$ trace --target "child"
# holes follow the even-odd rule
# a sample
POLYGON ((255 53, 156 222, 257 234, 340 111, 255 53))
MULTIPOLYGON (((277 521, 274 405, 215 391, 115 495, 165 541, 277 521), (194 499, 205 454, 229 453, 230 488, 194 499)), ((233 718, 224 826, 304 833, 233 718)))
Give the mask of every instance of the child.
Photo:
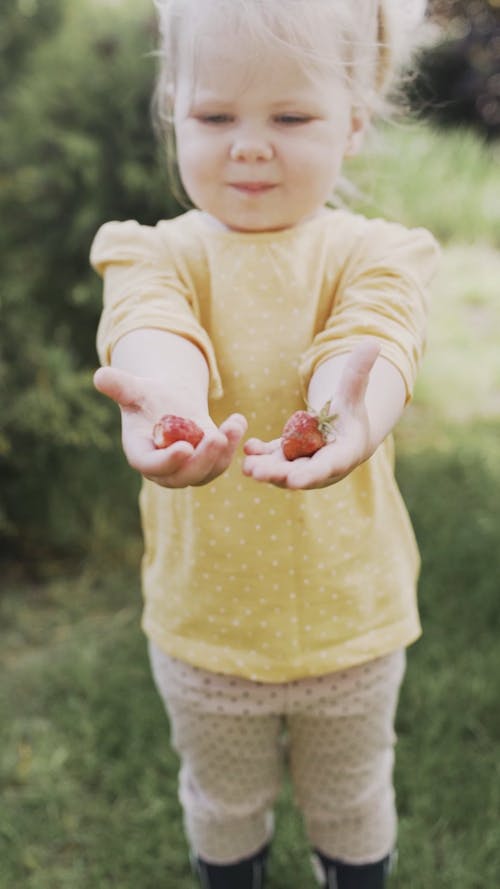
POLYGON ((419 552, 394 477, 391 432, 411 394, 425 339, 427 285, 436 261, 436 245, 428 233, 326 207, 346 157, 359 150, 372 115, 381 108, 400 53, 400 0, 158 0, 163 42, 158 101, 168 125, 173 124, 180 177, 195 209, 151 229, 133 221, 106 223, 95 238, 90 260, 104 279, 104 309, 97 338, 102 367, 94 377, 97 388, 121 406, 124 446, 128 462, 145 477, 140 502, 145 541, 143 626, 149 640, 153 674, 171 720, 173 743, 181 758, 180 795, 196 871, 208 889, 260 889, 272 832, 272 808, 280 787, 285 754, 322 885, 344 889, 381 889, 397 837, 392 777, 395 709, 404 669, 404 649, 421 634, 415 596, 419 552), (317 411, 330 401, 335 417, 331 440, 312 457, 285 460, 279 436, 285 420, 306 402, 317 411), (152 424, 167 413, 193 418, 206 434, 196 449, 184 441, 155 451, 152 424), (251 437, 237 454, 248 425, 251 437))

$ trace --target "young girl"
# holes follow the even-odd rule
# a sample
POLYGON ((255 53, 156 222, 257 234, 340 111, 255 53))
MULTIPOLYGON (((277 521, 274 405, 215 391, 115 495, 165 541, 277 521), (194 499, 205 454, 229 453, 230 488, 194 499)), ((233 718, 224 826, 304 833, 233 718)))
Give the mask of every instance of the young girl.
POLYGON ((195 209, 151 228, 133 221, 104 224, 93 244, 91 262, 104 279, 104 309, 97 338, 102 367, 95 376, 96 387, 121 406, 124 446, 128 462, 145 477, 140 500, 145 542, 143 627, 149 639, 153 673, 170 718, 173 742, 181 760, 180 795, 196 871, 208 889, 260 889, 273 830, 272 813, 286 760, 323 885, 343 889, 382 889, 397 836, 392 779, 395 707, 404 670, 404 649, 420 635, 415 590, 419 559, 412 530, 393 475, 392 430, 411 395, 425 339, 427 286, 436 262, 436 244, 427 232, 326 208, 346 157, 356 152, 392 81, 405 30, 400 0, 159 0, 163 60, 158 93, 161 113, 174 129, 179 175, 195 209), (286 419, 305 402, 317 411, 330 400, 335 417, 331 440, 312 457, 285 460, 279 435, 286 419), (183 441, 155 451, 151 426, 166 412, 194 419, 206 434, 196 449, 183 441), (237 452, 248 427, 251 438, 237 452))

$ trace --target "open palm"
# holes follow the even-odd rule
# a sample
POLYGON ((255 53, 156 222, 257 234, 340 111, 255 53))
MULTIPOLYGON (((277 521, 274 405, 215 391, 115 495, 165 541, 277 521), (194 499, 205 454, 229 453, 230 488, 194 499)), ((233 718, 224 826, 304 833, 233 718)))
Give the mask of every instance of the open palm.
POLYGON ((165 384, 155 379, 139 377, 115 368, 99 368, 94 377, 94 384, 99 391, 114 400, 120 407, 122 419, 122 445, 130 466, 147 478, 165 487, 177 488, 205 484, 225 471, 232 459, 235 451, 246 430, 246 420, 242 415, 233 414, 218 428, 207 413, 196 415, 173 394, 165 384), (195 449, 185 441, 177 442, 162 450, 155 449, 152 438, 152 429, 155 422, 166 412, 192 418, 204 431, 204 438, 195 449))
POLYGON ((311 457, 299 458, 291 462, 285 458, 281 445, 281 438, 266 443, 258 439, 250 439, 245 445, 244 473, 255 480, 290 489, 311 489, 325 487, 341 480, 371 455, 370 421, 365 401, 365 395, 371 371, 381 349, 372 339, 361 344, 353 351, 345 365, 332 400, 331 410, 336 414, 334 425, 334 437, 311 457))

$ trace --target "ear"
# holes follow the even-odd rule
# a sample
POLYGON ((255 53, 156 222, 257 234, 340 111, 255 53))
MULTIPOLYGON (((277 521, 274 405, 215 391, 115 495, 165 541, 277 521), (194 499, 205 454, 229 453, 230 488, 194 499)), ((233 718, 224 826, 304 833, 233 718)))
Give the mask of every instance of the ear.
POLYGON ((353 109, 351 116, 351 127, 344 156, 348 158, 358 154, 362 147, 368 123, 368 114, 359 109, 353 109))

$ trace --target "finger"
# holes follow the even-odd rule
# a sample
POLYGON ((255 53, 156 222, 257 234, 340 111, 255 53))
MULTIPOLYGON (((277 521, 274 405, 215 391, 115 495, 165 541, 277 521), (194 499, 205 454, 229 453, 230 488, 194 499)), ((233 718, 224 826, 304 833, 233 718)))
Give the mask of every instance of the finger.
POLYGON ((247 429, 247 420, 241 415, 231 415, 227 420, 223 422, 219 428, 219 432, 224 435, 226 442, 226 446, 221 450, 215 463, 212 469, 213 477, 222 473, 229 466, 240 443, 247 429))
POLYGON ((165 487, 182 487, 201 484, 209 477, 216 462, 221 448, 226 445, 226 439, 221 436, 208 436, 195 450, 188 442, 179 441, 160 451, 155 451, 148 455, 137 460, 134 467, 148 478, 165 487))
POLYGON ((257 438, 251 438, 244 444, 244 450, 247 455, 260 455, 273 453, 281 447, 281 439, 279 438, 266 442, 263 441, 257 438))
POLYGON ((244 433, 246 421, 240 416, 232 430, 233 440, 216 429, 205 433, 204 437, 196 448, 184 441, 175 442, 164 449, 154 449, 150 440, 145 438, 132 444, 126 452, 130 464, 147 478, 162 486, 169 488, 176 488, 203 484, 220 474, 230 460, 230 456, 223 457, 234 448, 244 433), (219 468, 222 456, 223 466, 219 468))
POLYGON ((340 379, 338 393, 344 404, 356 404, 364 399, 371 371, 380 353, 381 346, 374 338, 366 338, 353 350, 346 363, 340 379))
POLYGON ((127 458, 130 465, 144 476, 148 477, 166 478, 177 473, 183 469, 188 461, 193 457, 194 449, 192 445, 184 441, 175 442, 166 449, 156 449, 147 441, 134 443, 127 448, 127 458))
POLYGON ((290 468, 287 479, 288 485, 291 489, 309 489, 325 487, 344 478, 352 470, 352 455, 349 448, 333 442, 331 446, 326 446, 314 454, 312 458, 294 461, 290 468))
POLYGON ((247 429, 247 420, 242 414, 233 414, 225 420, 215 432, 207 433, 190 460, 180 467, 179 471, 162 482, 168 486, 173 487, 182 487, 188 485, 196 486, 203 485, 222 474, 229 465, 236 449, 247 429))
POLYGON ((247 421, 241 414, 235 414, 226 419, 219 428, 219 441, 218 450, 213 449, 211 465, 204 464, 202 472, 198 472, 200 466, 200 462, 187 466, 187 471, 194 473, 196 468, 197 475, 188 482, 196 486, 208 483, 223 473, 231 463, 237 448, 247 428, 247 421))
POLYGON ((243 437, 247 430, 248 424, 246 418, 240 414, 232 414, 223 422, 219 428, 219 431, 226 436, 232 447, 236 447, 243 437))
POLYGON ((243 461, 242 470, 245 475, 251 477, 257 481, 276 483, 282 483, 286 481, 289 465, 282 455, 275 452, 272 454, 268 454, 247 456, 243 461))
POLYGON ((126 409, 138 409, 143 400, 144 394, 144 381, 140 381, 131 374, 124 371, 109 367, 101 367, 96 372, 93 379, 95 388, 99 391, 113 400, 122 407, 126 409))
POLYGON ((171 480, 176 486, 189 485, 197 486, 205 484, 218 476, 226 469, 230 462, 235 449, 244 431, 235 431, 234 436, 229 438, 217 430, 199 445, 192 457, 171 480))

